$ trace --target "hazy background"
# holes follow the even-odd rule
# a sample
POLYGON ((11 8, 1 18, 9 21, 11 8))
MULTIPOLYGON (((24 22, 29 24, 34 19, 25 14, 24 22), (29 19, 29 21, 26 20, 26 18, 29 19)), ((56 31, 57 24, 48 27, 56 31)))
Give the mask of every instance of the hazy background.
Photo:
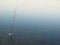
POLYGON ((49 43, 48 45, 59 45, 60 41, 60 1, 58 0, 0 0, 0 33, 2 33, 2 34, 7 36, 7 35, 9 32, 11 27, 11 23, 12 17, 13 16, 15 7, 17 7, 16 11, 16 15, 14 25, 14 32, 13 32, 15 35, 18 41, 19 38, 22 43, 23 43, 23 42, 24 40, 26 44, 29 45, 30 44, 31 45, 32 40, 35 44, 36 42, 36 45, 41 45, 39 44, 43 45, 47 45, 46 44, 49 43), (22 39, 23 41, 21 41, 22 39))

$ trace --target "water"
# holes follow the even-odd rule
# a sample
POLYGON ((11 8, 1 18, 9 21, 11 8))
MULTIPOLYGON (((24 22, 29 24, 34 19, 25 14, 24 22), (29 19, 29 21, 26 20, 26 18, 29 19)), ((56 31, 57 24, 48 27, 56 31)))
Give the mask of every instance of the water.
MULTIPOLYGON (((58 24, 51 22, 53 23, 48 23, 47 25, 47 22, 42 22, 42 23, 39 21, 27 18, 27 19, 22 18, 18 18, 16 17, 14 24, 13 37, 13 39, 14 43, 18 44, 16 43, 17 41, 19 45, 21 44, 22 45, 57 45, 55 44, 59 43, 60 39, 59 41, 60 37, 59 39, 60 35, 59 37, 60 32, 59 34, 60 27, 59 29, 60 24, 59 26, 58 24)), ((9 38, 8 33, 10 32, 11 24, 11 16, 10 15, 6 15, 6 14, 2 16, 4 17, 0 19, 0 23, 1 21, 0 25, 0 32, 2 36, 2 40, 1 40, 4 44, 9 41, 9 38), (1 19, 2 19, 3 20, 1 20, 1 19)), ((26 17, 25 16, 25 18, 26 18, 26 17)), ((1 38, 0 37, 0 39, 1 39, 1 38)))

